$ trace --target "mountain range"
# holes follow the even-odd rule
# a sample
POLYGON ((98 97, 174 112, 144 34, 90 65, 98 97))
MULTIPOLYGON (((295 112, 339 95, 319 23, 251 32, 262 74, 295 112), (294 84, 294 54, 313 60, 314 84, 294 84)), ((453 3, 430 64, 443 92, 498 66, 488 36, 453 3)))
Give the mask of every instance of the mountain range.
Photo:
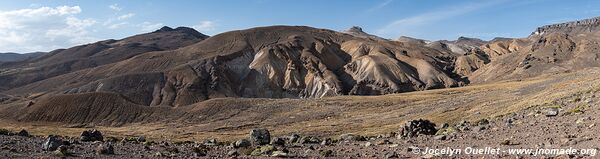
POLYGON ((488 41, 473 38, 461 37, 455 40, 428 41, 409 37, 401 37, 395 40, 382 38, 363 32, 360 27, 353 27, 345 31, 336 31, 303 26, 269 26, 227 32, 210 37, 187 27, 170 28, 164 27, 154 32, 137 35, 118 40, 106 40, 40 54, 36 57, 0 58, 11 62, 0 63, 0 103, 5 106, 0 111, 3 117, 25 121, 94 122, 104 121, 126 123, 142 118, 145 111, 189 106, 213 99, 226 98, 316 98, 352 95, 379 95, 517 80, 575 71, 599 66, 600 33, 598 17, 584 20, 538 27, 529 37, 517 38, 498 38, 488 41), (135 116, 126 116, 130 113, 138 114, 135 116), (113 119, 108 117, 117 114, 113 119))

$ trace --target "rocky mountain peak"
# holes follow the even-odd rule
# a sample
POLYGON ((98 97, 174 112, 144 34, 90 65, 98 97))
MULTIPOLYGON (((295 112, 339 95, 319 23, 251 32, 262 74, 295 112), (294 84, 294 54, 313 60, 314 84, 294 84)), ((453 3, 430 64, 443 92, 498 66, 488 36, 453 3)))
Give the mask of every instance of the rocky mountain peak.
POLYGON ((361 27, 357 26, 353 26, 347 30, 346 31, 346 32, 351 33, 366 34, 361 27))
POLYGON ((205 39, 209 37, 209 36, 206 35, 199 32, 192 28, 186 27, 178 27, 174 29, 170 27, 166 26, 164 26, 158 30, 157 30, 152 33, 156 33, 173 32, 177 32, 186 34, 191 35, 197 38, 205 39))
POLYGON ((162 32, 173 31, 174 29, 170 27, 166 26, 164 26, 158 30, 154 31, 157 32, 162 32))

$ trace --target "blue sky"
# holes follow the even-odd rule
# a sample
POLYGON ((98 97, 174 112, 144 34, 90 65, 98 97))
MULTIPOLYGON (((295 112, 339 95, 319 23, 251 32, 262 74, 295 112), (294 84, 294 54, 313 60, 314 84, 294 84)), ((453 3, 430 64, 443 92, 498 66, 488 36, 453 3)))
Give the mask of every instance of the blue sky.
POLYGON ((600 1, 586 0, 571 1, 561 0, 476 0, 433 1, 421 0, 326 0, 236 0, 190 1, 179 0, 173 1, 156 1, 152 0, 138 1, 80 1, 52 0, 24 1, 0 1, 0 52, 20 52, 47 51, 107 39, 117 39, 157 29, 164 25, 173 27, 182 26, 193 27, 205 34, 212 35, 227 31, 273 25, 304 25, 335 30, 344 30, 354 25, 362 27, 366 32, 386 38, 395 39, 400 36, 407 36, 431 40, 452 39, 462 36, 490 39, 494 37, 525 37, 537 27, 543 25, 600 16, 600 1))

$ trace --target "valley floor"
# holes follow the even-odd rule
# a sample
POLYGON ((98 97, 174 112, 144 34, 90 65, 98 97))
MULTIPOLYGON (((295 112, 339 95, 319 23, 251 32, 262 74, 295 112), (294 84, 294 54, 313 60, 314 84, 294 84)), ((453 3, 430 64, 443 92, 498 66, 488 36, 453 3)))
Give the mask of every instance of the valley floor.
MULTIPOLYGON (((273 136, 283 137, 295 133, 305 136, 315 136, 321 139, 331 138, 335 139, 341 134, 350 133, 359 134, 371 139, 364 141, 337 142, 331 145, 311 144, 290 144, 284 148, 290 152, 285 155, 297 157, 318 157, 330 149, 332 157, 349 158, 379 158, 394 152, 400 157, 434 157, 427 154, 416 154, 411 151, 416 148, 447 148, 458 149, 491 147, 506 150, 520 148, 532 149, 545 148, 569 148, 598 150, 600 143, 597 134, 600 130, 597 125, 600 112, 600 69, 590 69, 580 72, 561 74, 520 81, 511 81, 454 88, 380 96, 346 96, 317 99, 215 99, 189 106, 176 108, 172 111, 183 112, 179 117, 159 122, 126 124, 118 127, 31 122, 25 123, 4 119, 0 126, 14 131, 25 129, 35 135, 59 134, 69 136, 78 136, 82 130, 93 128, 101 130, 107 136, 135 136, 144 135, 151 140, 172 142, 183 141, 202 141, 213 137, 219 141, 233 141, 247 137, 252 128, 268 128, 273 136), (447 122, 454 130, 444 135, 445 141, 434 135, 423 135, 415 138, 399 139, 389 133, 398 132, 404 122, 420 118, 430 120, 439 126, 447 122), (549 110, 558 109, 558 115, 546 116, 549 110), (488 120, 489 124, 481 124, 482 119, 488 120)), ((41 157, 52 153, 37 150, 43 138, 32 138, 0 136, 2 140, 0 155, 11 158, 30 154, 41 157)), ((162 144, 150 145, 150 150, 144 150, 144 144, 116 143, 115 147, 117 156, 104 156, 117 158, 153 156, 158 152, 183 157, 194 154, 186 151, 200 143, 189 143, 188 147, 180 147, 182 152, 167 152, 169 146, 162 144)), ((242 151, 225 145, 209 147, 208 157, 224 157, 233 150, 244 156, 242 151)), ((502 154, 484 156, 513 158, 517 156, 528 158, 539 158, 539 156, 502 154)), ((83 155, 95 147, 84 144, 74 148, 83 155)), ((452 156, 458 158, 481 158, 480 155, 461 154, 452 156)), ((574 156, 593 158, 590 154, 580 154, 574 156)))

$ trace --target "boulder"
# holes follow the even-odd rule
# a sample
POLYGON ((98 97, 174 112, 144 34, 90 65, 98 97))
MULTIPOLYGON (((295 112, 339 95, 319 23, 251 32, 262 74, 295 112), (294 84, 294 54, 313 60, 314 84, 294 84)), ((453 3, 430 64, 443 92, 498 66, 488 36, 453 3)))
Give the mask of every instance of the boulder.
POLYGON ((69 154, 67 146, 63 145, 59 145, 61 146, 58 146, 54 152, 57 156, 62 157, 66 157, 70 155, 70 152, 69 154))
POLYGON ((63 141, 59 138, 55 136, 51 135, 49 136, 48 136, 44 143, 42 145, 42 149, 46 151, 56 151, 59 146, 63 145, 63 141))
POLYGON ((80 136, 80 140, 85 142, 90 141, 103 141, 103 136, 101 132, 95 129, 91 130, 87 130, 82 132, 80 136))
POLYGON ((428 120, 418 119, 420 120, 413 120, 408 122, 401 128, 400 135, 403 137, 415 137, 419 135, 432 135, 436 134, 437 130, 435 129, 436 125, 428 120))
POLYGON ((251 142, 247 139, 239 139, 241 140, 236 141, 233 146, 235 147, 233 148, 243 148, 251 146, 251 142))
POLYGON ((24 129, 23 129, 16 134, 19 136, 29 137, 31 135, 28 133, 29 132, 24 129))
POLYGON ((114 153, 114 148, 111 143, 102 143, 104 144, 100 144, 96 149, 96 154, 101 155, 113 155, 114 153))
POLYGON ((273 145, 280 146, 284 146, 285 144, 285 140, 282 138, 278 137, 274 137, 271 141, 270 144, 273 145))
POLYGON ((251 130, 250 135, 250 139, 253 144, 260 145, 264 145, 269 143, 271 138, 270 136, 270 132, 267 129, 261 128, 257 129, 255 129, 251 130))

